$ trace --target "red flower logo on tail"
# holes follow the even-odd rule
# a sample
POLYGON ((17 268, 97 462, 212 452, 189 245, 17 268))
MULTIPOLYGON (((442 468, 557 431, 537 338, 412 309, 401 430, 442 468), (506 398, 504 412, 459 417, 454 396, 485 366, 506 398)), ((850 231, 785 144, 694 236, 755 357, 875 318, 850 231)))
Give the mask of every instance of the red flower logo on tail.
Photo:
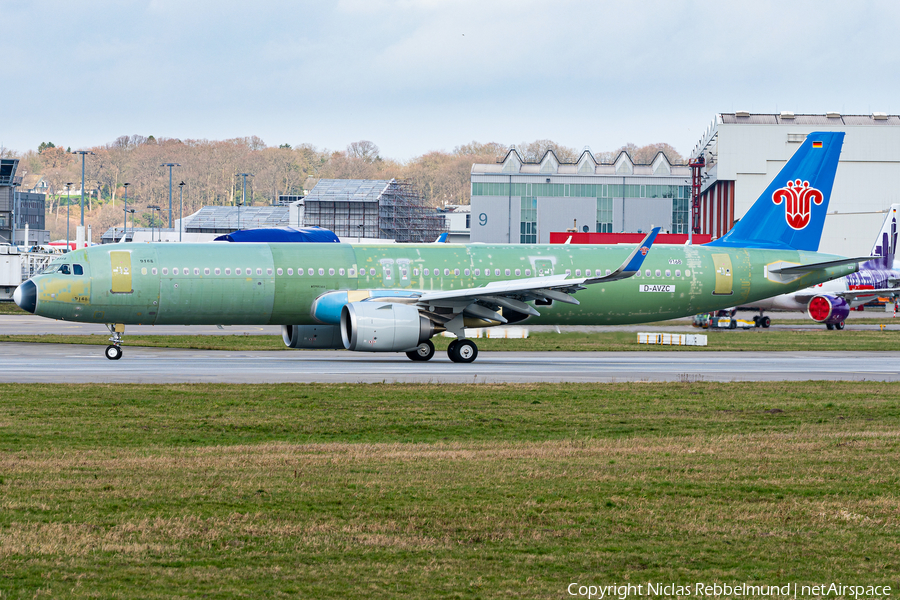
POLYGON ((785 201, 785 218, 788 225, 795 230, 802 230, 810 223, 812 204, 821 205, 825 198, 820 190, 809 187, 809 182, 797 179, 788 182, 786 187, 776 190, 772 197, 774 204, 778 205, 785 201))
POLYGON ((645 246, 642 246, 640 249, 642 256, 646 256, 649 250, 650 249, 645 246))

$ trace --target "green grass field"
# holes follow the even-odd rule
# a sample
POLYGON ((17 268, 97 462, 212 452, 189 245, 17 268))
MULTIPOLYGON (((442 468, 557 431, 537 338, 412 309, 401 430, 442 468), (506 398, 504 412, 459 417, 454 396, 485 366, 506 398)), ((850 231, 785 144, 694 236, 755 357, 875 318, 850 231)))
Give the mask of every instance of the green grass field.
POLYGON ((900 586, 900 384, 810 382, 805 383, 546 385, 0 385, 0 598, 566 598, 568 584, 738 582, 765 584, 841 582, 900 586))
MULTIPOLYGON (((532 333, 528 339, 475 339, 480 351, 680 351, 821 351, 881 351, 900 348, 900 331, 855 330, 829 331, 823 330, 778 330, 694 331, 708 335, 708 347, 679 347, 638 344, 636 332, 619 331, 592 333, 532 333)), ((125 335, 124 340, 125 346, 139 346, 241 351, 264 350, 288 350, 280 336, 249 335, 245 336, 223 335, 184 336, 155 335, 125 335)), ((108 335, 0 335, 0 342, 59 343, 101 345, 108 345, 108 335)), ((444 351, 452 338, 438 337, 432 338, 438 350, 444 351)), ((647 331, 654 331, 653 326, 648 324, 647 331)))

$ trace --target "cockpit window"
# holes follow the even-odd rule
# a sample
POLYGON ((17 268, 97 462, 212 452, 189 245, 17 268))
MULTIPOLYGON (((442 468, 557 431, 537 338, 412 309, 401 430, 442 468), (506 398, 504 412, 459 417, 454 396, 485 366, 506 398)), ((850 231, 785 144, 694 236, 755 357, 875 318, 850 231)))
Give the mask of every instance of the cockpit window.
POLYGON ((63 264, 59 267, 58 271, 59 273, 67 275, 71 274, 70 267, 71 266, 67 264, 63 264))
POLYGON ((55 273, 58 269, 62 261, 60 258, 51 262, 44 267, 40 273, 41 274, 46 274, 55 273))
POLYGON ((83 275, 83 269, 82 265, 78 264, 73 264, 73 274, 76 275, 83 275))

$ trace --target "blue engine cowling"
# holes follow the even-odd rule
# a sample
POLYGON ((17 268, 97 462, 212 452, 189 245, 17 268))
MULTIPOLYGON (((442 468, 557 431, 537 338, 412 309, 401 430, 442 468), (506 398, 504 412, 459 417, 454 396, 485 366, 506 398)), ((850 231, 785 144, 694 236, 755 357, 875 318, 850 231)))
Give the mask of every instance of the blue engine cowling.
POLYGON ((818 295, 811 299, 808 306, 808 314, 814 321, 828 325, 836 325, 844 322, 849 315, 850 307, 848 303, 842 298, 834 296, 822 295, 818 295))

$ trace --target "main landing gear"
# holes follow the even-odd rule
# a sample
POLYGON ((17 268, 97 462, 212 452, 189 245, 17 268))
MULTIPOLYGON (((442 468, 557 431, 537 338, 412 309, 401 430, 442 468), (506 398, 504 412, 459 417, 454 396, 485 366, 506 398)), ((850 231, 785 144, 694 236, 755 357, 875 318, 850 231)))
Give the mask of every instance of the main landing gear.
MULTIPOLYGON (((476 344, 468 339, 456 339, 450 342, 447 350, 448 356, 451 361, 459 363, 471 363, 478 357, 478 350, 476 344)), ((407 357, 411 360, 417 362, 422 362, 430 360, 435 355, 435 349, 434 345, 429 339, 420 344, 416 349, 406 352, 407 357)))
POLYGON ((105 350, 105 356, 110 360, 118 360, 122 357, 123 353, 121 346, 122 342, 122 335, 124 332, 124 325, 120 324, 107 324, 107 327, 112 335, 109 339, 111 343, 105 350))
POLYGON ((845 322, 839 322, 841 323, 833 324, 826 324, 826 329, 829 330, 843 330, 845 326, 845 322))
POLYGON ((456 339, 449 344, 447 352, 451 361, 459 363, 471 363, 477 358, 478 350, 474 342, 468 339, 456 339))
POLYGON ((752 317, 756 327, 769 328, 771 323, 771 321, 769 317, 762 314, 752 317))

